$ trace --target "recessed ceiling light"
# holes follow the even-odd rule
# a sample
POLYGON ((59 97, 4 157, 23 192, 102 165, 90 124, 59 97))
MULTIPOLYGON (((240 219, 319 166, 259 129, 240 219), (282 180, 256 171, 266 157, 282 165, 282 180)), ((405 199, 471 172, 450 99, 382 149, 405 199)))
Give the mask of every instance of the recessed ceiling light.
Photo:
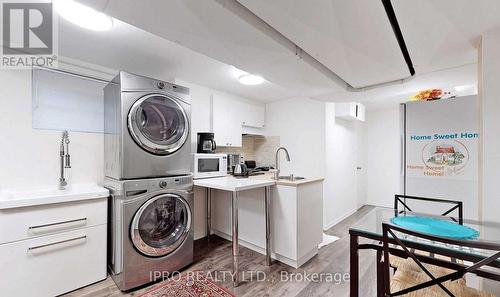
POLYGON ((113 25, 113 19, 105 14, 75 1, 71 0, 57 0, 53 2, 56 10, 59 15, 68 21, 83 28, 84 28, 96 31, 105 31, 111 29, 113 25))
POLYGON ((231 67, 230 71, 233 77, 238 78, 238 79, 243 75, 249 74, 249 73, 240 69, 236 68, 236 67, 231 65, 231 67))
POLYGON ((265 80, 261 76, 249 74, 246 74, 239 77, 239 82, 246 85, 257 85, 263 83, 265 80))
POLYGON ((265 80, 264 78, 260 76, 251 74, 245 71, 239 69, 233 66, 231 66, 231 71, 232 75, 238 79, 240 83, 247 85, 257 85, 262 83, 266 81, 265 80))

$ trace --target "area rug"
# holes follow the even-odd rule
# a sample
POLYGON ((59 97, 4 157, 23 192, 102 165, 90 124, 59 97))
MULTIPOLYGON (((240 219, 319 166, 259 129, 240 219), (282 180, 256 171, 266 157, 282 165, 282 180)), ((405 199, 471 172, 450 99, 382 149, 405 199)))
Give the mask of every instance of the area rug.
POLYGON ((335 236, 328 235, 324 233, 323 232, 323 237, 322 244, 321 242, 318 246, 318 249, 328 245, 338 240, 339 238, 335 236))
POLYGON ((187 273, 182 276, 170 279, 160 284, 154 288, 139 296, 140 297, 168 297, 172 296, 179 297, 235 297, 235 295, 230 292, 225 288, 204 277, 189 277, 187 273))

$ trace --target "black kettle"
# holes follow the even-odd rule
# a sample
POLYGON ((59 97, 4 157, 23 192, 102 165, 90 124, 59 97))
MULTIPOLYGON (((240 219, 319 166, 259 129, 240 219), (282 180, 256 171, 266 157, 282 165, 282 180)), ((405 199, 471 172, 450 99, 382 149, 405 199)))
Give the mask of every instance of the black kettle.
POLYGON ((232 172, 234 176, 247 176, 248 174, 248 170, 246 165, 244 164, 238 163, 240 164, 236 164, 233 169, 233 172, 232 172))

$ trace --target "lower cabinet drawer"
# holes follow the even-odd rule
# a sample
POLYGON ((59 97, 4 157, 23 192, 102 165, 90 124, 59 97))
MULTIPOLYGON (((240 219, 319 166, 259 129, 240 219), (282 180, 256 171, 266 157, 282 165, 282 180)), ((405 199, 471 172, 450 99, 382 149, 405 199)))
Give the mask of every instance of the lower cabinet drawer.
POLYGON ((57 234, 61 232, 89 227, 107 223, 107 198, 94 199, 79 201, 16 208, 0 210, 0 244, 6 243, 53 234, 57 234))
POLYGON ((106 278, 106 238, 107 224, 87 228, 0 245, 0 265, 1 269, 0 286, 0 296, 53 296, 68 292, 106 278))

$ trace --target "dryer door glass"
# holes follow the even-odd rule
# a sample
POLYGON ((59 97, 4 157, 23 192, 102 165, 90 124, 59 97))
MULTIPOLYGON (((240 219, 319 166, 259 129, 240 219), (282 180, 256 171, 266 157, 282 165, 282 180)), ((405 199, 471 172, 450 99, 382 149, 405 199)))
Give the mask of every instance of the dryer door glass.
POLYGON ((191 225, 191 211, 189 206, 185 200, 178 195, 170 194, 163 194, 150 199, 141 206, 135 215, 131 227, 131 238, 134 245, 139 251, 145 255, 153 257, 159 257, 167 255, 176 250, 184 241, 189 234, 191 225))
POLYGON ((176 99, 163 94, 151 94, 143 97, 134 103, 128 116, 128 125, 131 134, 136 143, 149 152, 160 155, 165 155, 173 153, 182 147, 188 138, 189 130, 189 125, 188 118, 184 110, 176 99))

